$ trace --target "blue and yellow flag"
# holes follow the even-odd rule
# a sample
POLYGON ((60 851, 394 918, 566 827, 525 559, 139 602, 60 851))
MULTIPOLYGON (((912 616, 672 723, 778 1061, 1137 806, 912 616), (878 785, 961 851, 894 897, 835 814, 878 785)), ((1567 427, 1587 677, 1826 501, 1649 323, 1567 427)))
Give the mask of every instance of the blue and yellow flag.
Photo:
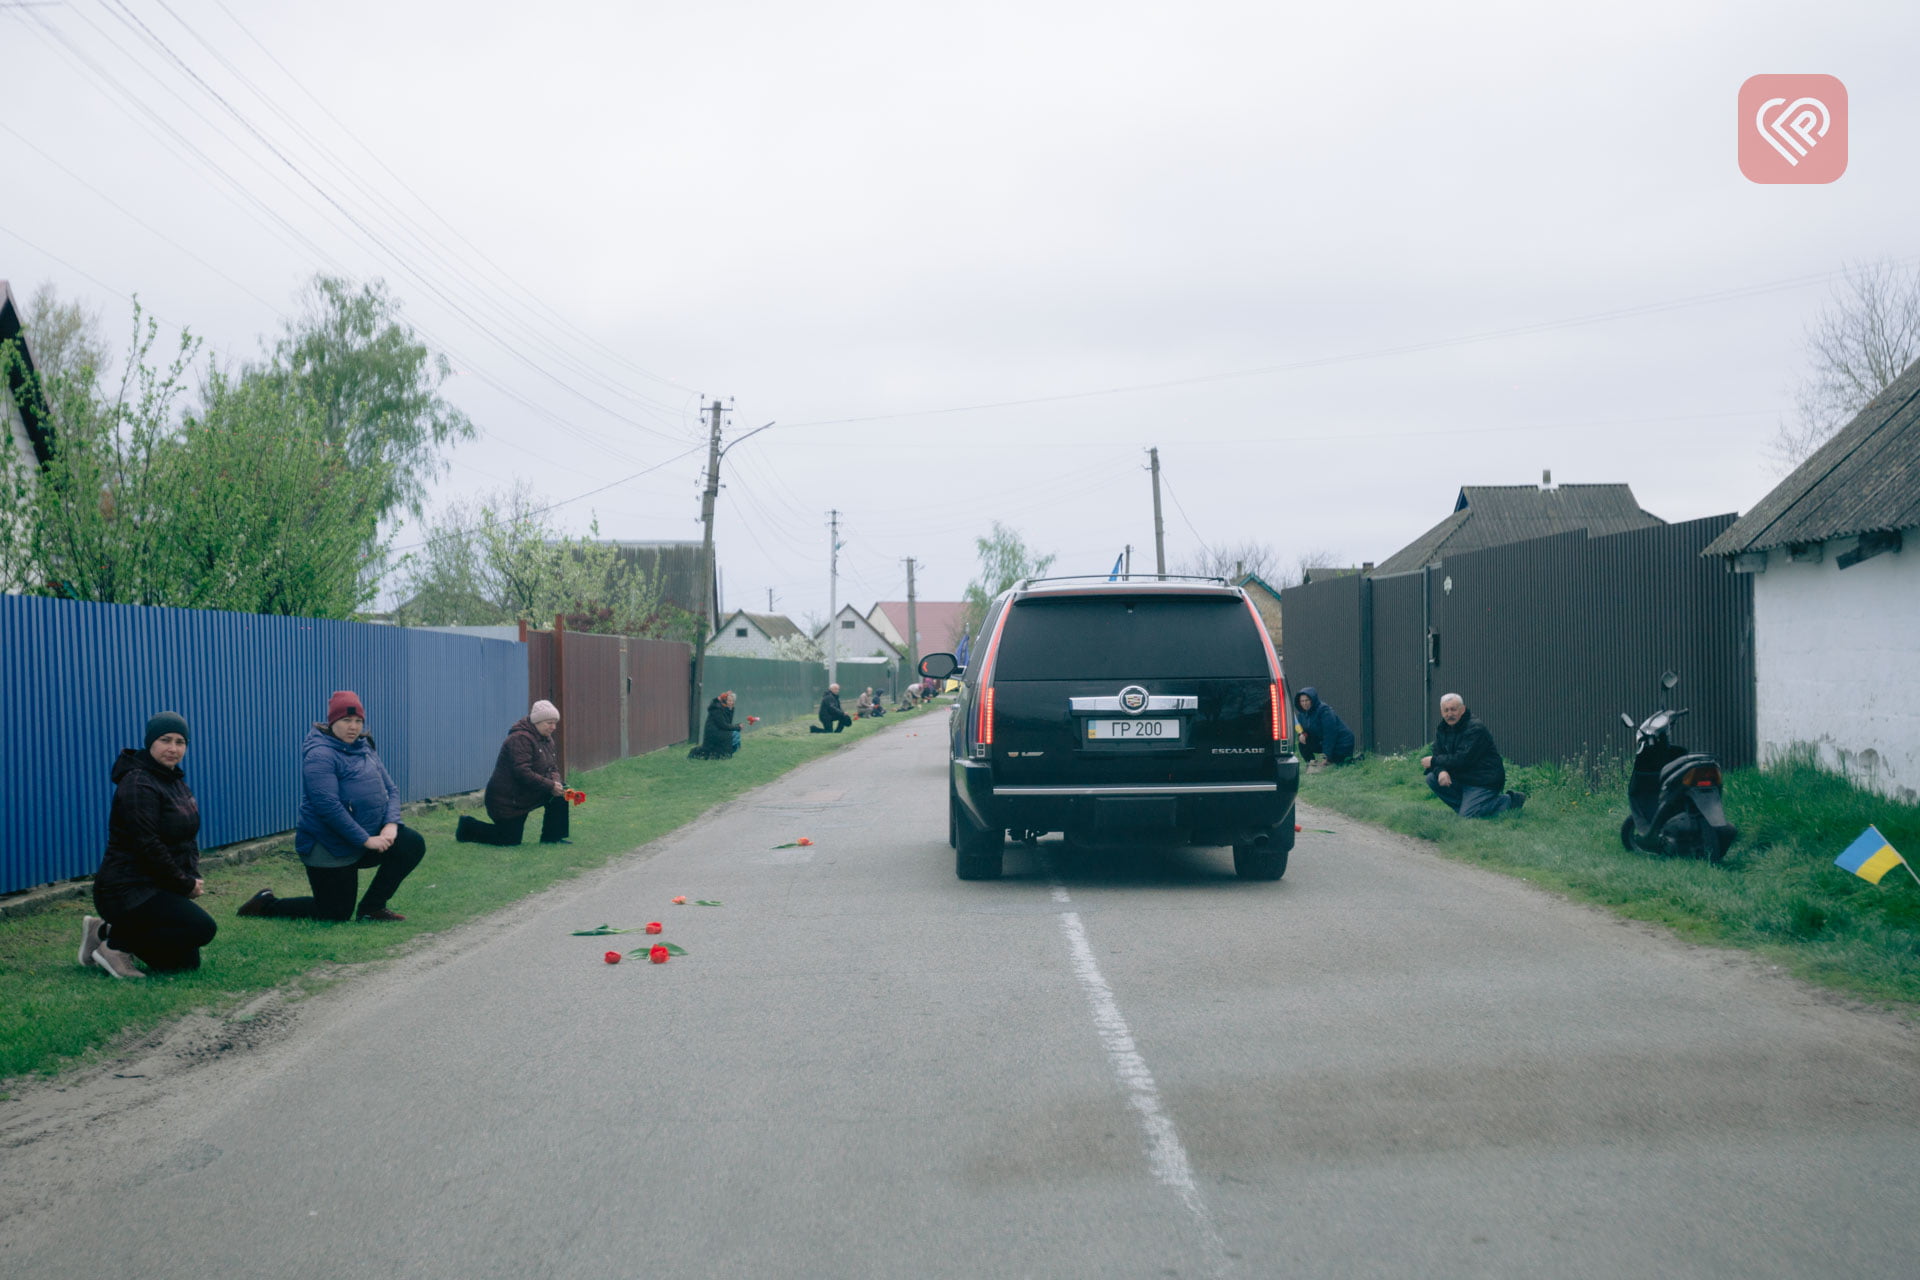
MULTIPOLYGON (((1870 827, 1836 859, 1836 865, 1876 884, 1895 866, 1906 866, 1911 875, 1913 870, 1875 827, 1870 827)), ((1920 882, 1920 874, 1915 879, 1920 882)))

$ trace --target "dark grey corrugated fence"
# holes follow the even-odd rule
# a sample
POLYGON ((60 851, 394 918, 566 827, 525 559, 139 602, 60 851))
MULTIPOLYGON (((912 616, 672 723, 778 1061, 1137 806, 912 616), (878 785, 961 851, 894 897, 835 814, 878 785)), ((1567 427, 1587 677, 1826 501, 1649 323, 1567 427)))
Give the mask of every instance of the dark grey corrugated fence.
POLYGON ((1735 519, 1726 515, 1598 538, 1566 534, 1454 556, 1438 567, 1393 577, 1335 579, 1283 592, 1285 659, 1290 688, 1315 684, 1371 751, 1409 750, 1429 741, 1442 692, 1458 692, 1492 729, 1506 757, 1517 763, 1594 758, 1628 751, 1632 736, 1618 720, 1624 710, 1639 718, 1658 705, 1658 676, 1669 668, 1682 679, 1671 704, 1690 708, 1680 739, 1695 749, 1714 752, 1728 767, 1750 765, 1756 756, 1751 580, 1698 553, 1735 519))

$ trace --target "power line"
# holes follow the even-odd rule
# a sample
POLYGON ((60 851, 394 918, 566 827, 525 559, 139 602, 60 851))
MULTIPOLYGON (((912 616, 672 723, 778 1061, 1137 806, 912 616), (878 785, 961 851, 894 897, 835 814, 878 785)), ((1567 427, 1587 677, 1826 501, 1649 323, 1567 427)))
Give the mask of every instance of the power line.
MULTIPOLYGON (((1547 332, 1755 296, 1829 282, 1852 275, 1852 268, 1841 269, 1582 315, 1400 345, 1174 379, 1030 397, 864 416, 785 423, 785 428, 850 425, 1036 405, 1176 388, 1380 359, 1547 332)), ((1920 263, 1920 254, 1892 261, 1896 267, 1920 263)))
POLYGON ((657 430, 606 405, 554 374, 480 320, 438 283, 408 261, 331 192, 292 160, 290 156, 216 89, 121 0, 101 0, 115 16, 138 27, 164 56, 226 111, 255 140, 365 237, 394 265, 414 279, 475 330, 513 358, 586 403, 636 429, 676 443, 685 440, 657 430))
POLYGON ((246 27, 223 0, 213 0, 237 29, 263 53, 286 78, 425 210, 503 279, 552 319, 616 362, 640 374, 692 395, 693 389, 671 378, 640 365, 603 344, 588 331, 574 324, 511 275, 447 219, 349 127, 246 27))
MULTIPOLYGON (((702 443, 632 474, 591 489, 519 514, 528 518, 546 513, 596 495, 662 469, 669 465, 699 452, 708 446, 702 443)), ((446 535, 439 535, 426 538, 414 543, 391 549, 394 553, 414 550, 440 540, 446 535)))

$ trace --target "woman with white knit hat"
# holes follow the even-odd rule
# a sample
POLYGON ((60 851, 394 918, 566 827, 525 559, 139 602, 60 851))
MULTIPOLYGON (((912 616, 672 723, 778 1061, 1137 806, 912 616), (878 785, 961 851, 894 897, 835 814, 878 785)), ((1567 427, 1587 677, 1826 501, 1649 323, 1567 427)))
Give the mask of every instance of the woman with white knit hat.
POLYGON ((561 718, 553 702, 544 699, 534 702, 528 715, 512 726, 501 748, 483 800, 491 824, 465 814, 458 820, 456 840, 511 847, 521 844, 527 819, 536 810, 543 811, 541 843, 557 843, 568 839, 570 815, 553 735, 561 718))

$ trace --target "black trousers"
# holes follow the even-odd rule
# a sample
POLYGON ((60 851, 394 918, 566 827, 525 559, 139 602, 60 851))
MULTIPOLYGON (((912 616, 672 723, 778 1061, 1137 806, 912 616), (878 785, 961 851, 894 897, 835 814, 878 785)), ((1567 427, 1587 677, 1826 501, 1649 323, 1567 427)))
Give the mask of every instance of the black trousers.
POLYGON ((810 732, 829 732, 838 733, 853 723, 852 717, 847 716, 844 712, 837 716, 831 716, 824 714, 820 715, 821 727, 815 728, 810 726, 810 732))
MULTIPOLYGON (((456 840, 499 846, 517 846, 522 843, 526 824, 531 814, 524 814, 515 818, 488 823, 469 815, 462 815, 457 823, 456 840)), ((541 843, 552 843, 568 838, 570 827, 570 803, 562 796, 555 796, 542 807, 541 843)))
POLYGON ((151 969, 162 971, 186 971, 200 968, 200 949, 210 943, 218 931, 214 919, 191 899, 163 890, 130 910, 108 918, 105 940, 113 949, 133 954, 151 969))
POLYGON ((341 867, 306 867, 306 874, 313 892, 313 897, 273 899, 262 914, 268 916, 346 921, 354 916, 359 869, 378 868, 357 908, 360 915, 384 908, 398 888, 425 856, 425 840, 419 833, 400 824, 393 844, 384 852, 366 851, 358 863, 341 867))

